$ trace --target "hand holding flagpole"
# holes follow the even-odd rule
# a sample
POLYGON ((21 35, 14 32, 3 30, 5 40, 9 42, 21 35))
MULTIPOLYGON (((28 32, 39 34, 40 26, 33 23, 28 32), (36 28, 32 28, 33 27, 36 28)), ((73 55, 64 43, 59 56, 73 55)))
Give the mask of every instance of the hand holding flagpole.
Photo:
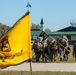
MULTIPOLYGON (((43 41, 47 38, 49 37, 54 40, 56 41, 53 37, 47 34, 43 31, 42 31, 39 36, 42 36, 43 37, 43 41)), ((66 50, 69 52, 71 52, 66 48, 62 45, 62 44, 57 41, 57 43, 61 46, 66 50)))
MULTIPOLYGON (((69 52, 71 51, 69 50, 62 45, 62 44, 57 41, 57 43, 61 46, 66 50, 69 52)), ((51 38, 56 41, 52 36, 48 36, 51 38)))

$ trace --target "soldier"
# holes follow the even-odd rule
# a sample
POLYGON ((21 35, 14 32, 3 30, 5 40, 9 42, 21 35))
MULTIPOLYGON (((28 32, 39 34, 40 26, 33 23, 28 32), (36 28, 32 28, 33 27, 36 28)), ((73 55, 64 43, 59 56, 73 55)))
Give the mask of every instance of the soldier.
POLYGON ((44 63, 45 57, 45 43, 46 42, 42 41, 42 47, 41 52, 42 60, 44 63))
POLYGON ((33 47, 32 47, 34 51, 36 59, 36 61, 38 61, 37 58, 37 40, 35 40, 34 44, 33 42, 33 47))
POLYGON ((64 58, 65 60, 65 49, 64 48, 66 48, 67 50, 68 46, 68 41, 65 40, 64 35, 62 35, 58 42, 60 43, 62 45, 60 45, 59 44, 59 48, 60 60, 61 62, 64 58), (64 47, 60 46, 63 45, 63 46, 64 47))
POLYGON ((36 58, 36 60, 38 63, 41 55, 42 45, 40 39, 40 38, 37 40, 36 41, 34 44, 34 50, 36 58))
POLYGON ((48 49, 49 47, 50 42, 51 41, 47 40, 44 51, 45 62, 47 62, 47 58, 48 60, 50 56, 50 50, 48 49))
POLYGON ((76 58, 76 43, 74 43, 73 48, 73 57, 76 58))
POLYGON ((69 46, 66 48, 69 50, 65 50, 64 58, 67 62, 68 58, 69 53, 70 55, 71 50, 69 46))
POLYGON ((50 44, 49 46, 50 54, 51 61, 54 61, 52 60, 56 61, 57 51, 58 48, 57 43, 54 39, 50 44))

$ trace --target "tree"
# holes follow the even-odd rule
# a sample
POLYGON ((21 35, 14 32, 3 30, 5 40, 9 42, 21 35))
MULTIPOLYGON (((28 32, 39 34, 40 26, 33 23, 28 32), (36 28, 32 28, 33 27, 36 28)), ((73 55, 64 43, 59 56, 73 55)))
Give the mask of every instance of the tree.
MULTIPOLYGON (((32 22, 31 29, 40 29, 40 25, 38 24, 33 24, 32 22)), ((45 28, 45 32, 50 32, 52 31, 48 28, 45 28)))
POLYGON ((31 29, 40 29, 40 25, 38 24, 34 24, 32 23, 31 29))
POLYGON ((50 32, 52 31, 48 28, 45 28, 45 32, 50 32))
POLYGON ((4 34, 4 33, 10 29, 10 26, 8 26, 4 24, 0 23, 0 36, 4 34))
POLYGON ((72 21, 70 23, 73 28, 73 26, 76 27, 76 22, 72 21))
POLYGON ((36 25, 36 29, 40 29, 40 25, 38 25, 40 24, 36 25))

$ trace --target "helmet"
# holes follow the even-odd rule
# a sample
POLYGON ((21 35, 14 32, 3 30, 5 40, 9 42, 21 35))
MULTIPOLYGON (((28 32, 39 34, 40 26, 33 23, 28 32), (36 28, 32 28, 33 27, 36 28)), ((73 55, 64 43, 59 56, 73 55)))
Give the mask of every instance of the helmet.
POLYGON ((64 35, 61 35, 61 38, 64 38, 64 35))

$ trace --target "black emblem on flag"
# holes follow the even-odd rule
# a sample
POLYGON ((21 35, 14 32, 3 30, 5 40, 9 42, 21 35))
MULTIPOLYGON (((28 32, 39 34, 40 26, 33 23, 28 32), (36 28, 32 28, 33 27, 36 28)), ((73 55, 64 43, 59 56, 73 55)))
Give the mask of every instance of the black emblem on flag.
POLYGON ((8 54, 11 50, 10 45, 8 39, 8 38, 7 36, 3 38, 0 42, 0 50, 1 52, 0 59, 2 59, 2 62, 5 62, 5 59, 12 59, 16 56, 18 56, 22 55, 23 50, 21 50, 13 55, 10 56, 5 53, 8 52, 8 54))
POLYGON ((48 38, 49 35, 47 34, 43 31, 42 31, 39 36, 39 37, 43 37, 43 41, 47 38, 48 38))
POLYGON ((0 42, 0 51, 6 52, 10 52, 11 51, 8 39, 7 35, 6 37, 3 38, 0 42))

